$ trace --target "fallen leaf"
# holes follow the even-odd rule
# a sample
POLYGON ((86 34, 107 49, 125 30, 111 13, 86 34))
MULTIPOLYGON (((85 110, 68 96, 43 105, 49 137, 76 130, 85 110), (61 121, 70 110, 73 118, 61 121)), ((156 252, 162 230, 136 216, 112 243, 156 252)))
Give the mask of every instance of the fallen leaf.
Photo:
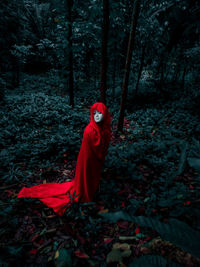
POLYGON ((123 258, 126 258, 131 256, 132 252, 130 249, 128 250, 123 251, 121 255, 122 255, 123 258))
POLYGON ((121 207, 124 208, 125 208, 125 204, 124 200, 121 204, 121 207))
POLYGON ((115 249, 119 249, 125 251, 125 250, 129 250, 130 249, 130 245, 127 243, 122 243, 116 242, 118 243, 113 244, 112 248, 115 249))
POLYGON ((99 211, 98 214, 104 213, 108 213, 109 210, 107 209, 103 209, 99 211))
POLYGON ((146 238, 145 241, 148 241, 152 238, 150 236, 146 238))
POLYGON ((32 255, 35 255, 37 253, 37 249, 33 249, 28 252, 32 255))
POLYGON ((136 234, 136 235, 140 233, 140 229, 138 225, 135 232, 136 234))
POLYGON ((31 237, 31 242, 35 241, 40 235, 41 234, 38 233, 34 234, 32 238, 31 237))
POLYGON ((85 240, 82 236, 79 235, 81 234, 77 234, 77 237, 82 245, 84 245, 86 241, 85 240))
POLYGON ((141 247, 140 250, 143 254, 150 254, 151 252, 151 250, 149 248, 145 247, 141 247))
POLYGON ((65 266, 69 267, 72 266, 71 253, 70 251, 64 248, 57 250, 54 257, 55 266, 58 267, 67 267, 65 266))
POLYGON ((119 221, 116 223, 120 228, 127 229, 129 226, 129 222, 125 221, 119 221))
POLYGON ((84 253, 79 250, 76 250, 75 252, 75 256, 79 258, 86 259, 90 258, 89 257, 88 255, 84 253))
POLYGON ((122 261, 122 258, 121 251, 117 249, 115 249, 110 252, 108 254, 106 258, 106 262, 107 264, 111 263, 118 262, 118 263, 122 261))
POLYGON ((107 244, 113 241, 113 238, 104 238, 104 243, 107 244))
POLYGON ((121 236, 120 235, 119 240, 123 241, 130 240, 134 240, 138 239, 134 236, 121 236))
POLYGON ((120 135, 120 137, 123 141, 125 139, 125 135, 120 135))
POLYGON ((191 201, 186 201, 185 200, 184 205, 190 205, 191 203, 191 201))
POLYGON ((72 172, 69 170, 65 170, 61 173, 65 176, 67 176, 72 172))

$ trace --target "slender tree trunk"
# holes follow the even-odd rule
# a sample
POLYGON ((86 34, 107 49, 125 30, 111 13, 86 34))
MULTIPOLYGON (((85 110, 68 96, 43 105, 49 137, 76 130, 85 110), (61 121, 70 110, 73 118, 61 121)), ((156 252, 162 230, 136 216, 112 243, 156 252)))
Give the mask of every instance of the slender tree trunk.
POLYGON ((112 78, 113 82, 112 87, 112 96, 115 97, 115 93, 116 81, 116 72, 115 74, 116 68, 116 59, 113 67, 113 73, 112 78))
POLYGON ((159 78, 157 82, 157 80, 155 80, 155 87, 163 94, 167 93, 163 90, 164 80, 164 62, 163 64, 165 56, 163 55, 162 54, 161 59, 159 65, 158 64, 157 74, 159 78))
POLYGON ((174 85, 177 81, 177 78, 180 71, 180 66, 181 65, 177 64, 174 70, 174 73, 172 78, 172 82, 174 85))
POLYGON ((185 63, 182 75, 181 88, 184 89, 185 83, 185 77, 187 69, 186 65, 185 63))
POLYGON ((96 70, 96 66, 95 61, 93 65, 94 65, 94 74, 93 72, 94 78, 94 89, 96 92, 96 82, 97 78, 96 75, 97 77, 96 70))
POLYGON ((115 93, 116 81, 116 69, 117 57, 116 52, 117 46, 115 41, 114 50, 114 64, 113 68, 112 72, 113 70, 112 75, 112 81, 113 79, 112 88, 112 96, 115 97, 115 93))
POLYGON ((67 42, 68 44, 66 48, 65 49, 65 59, 66 65, 64 68, 64 77, 66 80, 66 82, 65 87, 66 85, 65 91, 69 91, 70 99, 70 104, 73 108, 74 106, 74 90, 73 71, 73 60, 72 41, 72 23, 71 12, 73 5, 73 0, 65 0, 66 14, 67 32, 67 42))
POLYGON ((139 84, 140 80, 144 65, 145 51, 145 46, 144 44, 142 51, 142 53, 140 65, 138 76, 135 90, 135 98, 137 96, 139 84))
POLYGON ((121 102, 120 113, 118 123, 118 130, 121 131, 122 131, 123 127, 123 125, 125 109, 126 102, 128 90, 128 85, 130 70, 131 61, 132 57, 133 47, 135 38, 135 34, 136 30, 137 22, 139 14, 140 6, 140 0, 135 0, 135 1, 132 14, 132 21, 130 33, 126 60, 125 70, 122 88, 122 95, 121 102))
MULTIPOLYGON (((11 59, 12 63, 12 69, 13 73, 12 78, 12 89, 13 89, 17 88, 20 84, 20 59, 16 56, 12 55, 11 59)), ((16 45, 20 44, 20 26, 19 22, 17 23, 16 24, 17 28, 16 33, 16 45)), ((18 18, 20 16, 19 7, 20 7, 19 2, 18 4, 16 0, 16 10, 18 18)))
POLYGON ((160 80, 160 90, 163 91, 163 87, 164 77, 164 65, 163 61, 161 67, 160 80))
POLYGON ((103 0, 103 16, 102 35, 102 46, 101 65, 101 75, 100 90, 100 94, 101 102, 106 103, 106 95, 107 83, 106 85, 107 79, 106 75, 107 73, 107 49, 108 41, 109 23, 109 0, 103 0))

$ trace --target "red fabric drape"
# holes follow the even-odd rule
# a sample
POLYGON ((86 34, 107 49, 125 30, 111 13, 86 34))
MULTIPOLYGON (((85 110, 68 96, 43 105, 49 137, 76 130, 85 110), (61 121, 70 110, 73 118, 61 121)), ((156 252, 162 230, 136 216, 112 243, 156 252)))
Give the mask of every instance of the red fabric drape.
POLYGON ((101 175, 101 171, 105 158, 109 144, 111 135, 110 122, 110 115, 108 110, 106 106, 102 103, 95 103, 91 108, 90 122, 87 126, 84 131, 82 142, 77 161, 76 167, 75 178, 71 182, 59 183, 49 183, 37 185, 29 188, 23 187, 19 193, 17 198, 26 197, 37 198, 49 207, 53 208, 54 211, 61 216, 63 215, 67 207, 66 206, 68 203, 70 206, 70 201, 69 194, 73 195, 75 192, 75 201, 88 202, 92 202, 94 195, 98 188, 100 180, 101 175), (103 113, 103 121, 99 124, 95 123, 94 118, 94 111, 96 110, 103 113))

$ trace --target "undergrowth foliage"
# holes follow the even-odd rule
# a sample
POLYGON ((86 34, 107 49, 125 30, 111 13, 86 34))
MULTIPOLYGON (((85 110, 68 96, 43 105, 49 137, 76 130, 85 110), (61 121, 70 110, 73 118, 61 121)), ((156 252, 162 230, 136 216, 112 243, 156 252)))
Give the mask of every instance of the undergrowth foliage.
POLYGON ((0 110, 1 114, 0 122, 2 130, 0 134, 1 139, 0 143, 1 149, 0 155, 1 159, 1 166, 3 169, 2 178, 5 183, 11 183, 16 179, 21 179, 23 175, 20 170, 20 164, 34 166, 40 162, 41 166, 47 167, 51 165, 51 160, 59 159, 65 151, 71 152, 73 158, 74 154, 78 153, 81 142, 83 131, 88 122, 88 112, 83 112, 78 109, 74 110, 68 105, 66 99, 60 96, 52 96, 42 93, 27 93, 26 95, 7 98, 7 104, 4 110, 0 110))
POLYGON ((159 255, 143 255, 139 248, 153 238, 159 236, 175 245, 193 257, 199 258, 199 231, 200 211, 198 206, 200 197, 200 167, 199 118, 188 104, 188 99, 184 103, 184 98, 157 106, 149 105, 142 109, 136 105, 134 112, 127 112, 122 133, 117 133, 118 103, 113 103, 112 99, 108 97, 109 108, 112 119, 112 136, 102 175, 100 186, 93 203, 73 203, 62 218, 58 218, 53 212, 38 201, 30 199, 17 199, 16 197, 22 185, 29 186, 43 182, 68 181, 74 177, 76 161, 80 147, 84 128, 89 122, 91 101, 98 101, 97 93, 93 93, 93 98, 85 99, 81 92, 75 100, 76 105, 73 110, 68 104, 68 98, 58 92, 62 85, 57 84, 57 77, 53 86, 53 73, 46 82, 44 77, 38 78, 38 83, 45 88, 42 92, 38 92, 37 79, 33 77, 34 82, 28 90, 31 80, 26 76, 26 93, 20 94, 23 90, 23 86, 19 88, 18 93, 11 93, 6 95, 4 106, 0 108, 0 147, 1 175, 0 188, 1 192, 0 205, 1 209, 0 214, 1 218, 0 243, 4 255, 0 260, 0 264, 12 264, 16 261, 20 266, 23 262, 22 254, 26 252, 26 263, 38 263, 40 258, 43 262, 65 261, 67 266, 80 266, 84 260, 85 266, 99 264, 104 267, 106 262, 112 261, 114 256, 131 266, 148 266, 149 262, 153 266, 179 266, 178 262, 175 263, 159 255), (122 253, 119 247, 119 242, 123 242, 130 237, 130 242, 120 244, 127 247, 126 253, 122 253), (126 254, 130 256, 122 258, 126 254))

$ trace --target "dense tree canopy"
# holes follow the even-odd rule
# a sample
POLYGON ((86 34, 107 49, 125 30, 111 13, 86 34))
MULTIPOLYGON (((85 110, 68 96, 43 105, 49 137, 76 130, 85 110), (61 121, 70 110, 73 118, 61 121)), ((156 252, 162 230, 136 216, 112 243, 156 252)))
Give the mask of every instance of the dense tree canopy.
MULTIPOLYGON (((23 1, 1 2, 1 52, 2 56, 1 71, 2 75, 9 84, 10 69, 14 69, 14 73, 19 72, 44 72, 50 69, 64 70, 66 63, 64 50, 69 44, 66 37, 68 29, 67 13, 65 1, 55 1, 23 1)), ((145 45, 144 70, 152 72, 151 76, 154 80, 158 79, 157 75, 164 76, 168 81, 174 78, 179 79, 186 65, 186 73, 191 72, 193 76, 197 75, 199 68, 199 63, 197 59, 199 46, 199 8, 198 1, 181 1, 177 0, 173 1, 141 1, 141 12, 139 18, 136 35, 136 41, 132 58, 131 79, 136 80, 136 74, 139 70, 143 46, 145 45), (177 63, 181 61, 181 68, 177 67, 177 63)), ((81 82, 90 86, 91 90, 98 88, 100 80, 101 44, 103 16, 103 2, 94 0, 82 1, 77 0, 73 2, 72 11, 72 41, 74 72, 74 80, 78 90, 81 86, 81 82)), ((110 0, 109 8, 110 18, 110 24, 108 42, 108 64, 109 66, 107 76, 108 88, 120 86, 124 68, 130 28, 131 22, 131 15, 134 1, 114 1, 110 0)))

